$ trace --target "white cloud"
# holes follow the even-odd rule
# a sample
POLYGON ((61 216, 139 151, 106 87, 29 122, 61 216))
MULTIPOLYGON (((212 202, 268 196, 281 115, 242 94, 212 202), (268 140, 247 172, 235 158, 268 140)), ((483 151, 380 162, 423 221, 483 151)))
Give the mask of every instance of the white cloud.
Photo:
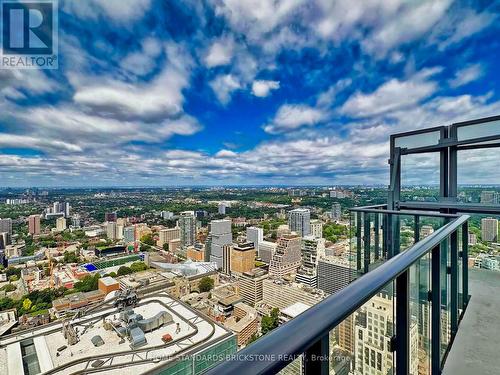
POLYGON ((150 9, 151 0, 87 0, 83 1, 79 0, 64 0, 62 4, 62 8, 65 12, 75 14, 78 18, 96 20, 102 14, 117 23, 124 24, 128 22, 137 20, 143 17, 146 12, 150 9))
POLYGON ((474 64, 468 66, 463 69, 458 71, 455 75, 453 79, 449 80, 450 87, 456 88, 464 85, 474 81, 481 77, 483 74, 483 70, 481 64, 474 64))
POLYGON ((280 85, 280 81, 264 80, 255 80, 252 85, 252 92, 254 96, 261 97, 267 97, 273 89, 274 90, 279 89, 280 85))
POLYGON ((209 84, 220 102, 223 104, 227 104, 230 100, 231 96, 234 91, 242 88, 241 84, 236 77, 231 74, 224 75, 220 75, 210 82, 209 84))
POLYGON ((265 126, 264 130, 268 133, 276 134, 297 129, 303 126, 310 126, 315 125, 323 121, 327 118, 327 114, 325 111, 305 105, 299 104, 294 105, 290 104, 285 104, 280 107, 271 123, 265 126))
POLYGON ((223 38, 216 41, 211 45, 206 54, 204 59, 205 65, 209 68, 226 65, 230 63, 232 59, 233 55, 234 45, 234 41, 230 38, 223 38))
POLYGON ((156 39, 152 38, 148 38, 143 41, 141 50, 137 52, 129 53, 125 58, 120 61, 120 66, 124 69, 135 75, 140 76, 146 75, 152 71, 156 65, 157 57, 161 54, 162 48, 162 44, 156 39))
POLYGON ((422 100, 432 95, 437 89, 437 83, 427 79, 432 75, 441 70, 439 69, 427 69, 404 81, 396 79, 392 79, 379 86, 374 92, 368 93, 357 92, 350 97, 343 105, 340 110, 342 114, 357 118, 367 117, 392 111, 417 104, 422 100))

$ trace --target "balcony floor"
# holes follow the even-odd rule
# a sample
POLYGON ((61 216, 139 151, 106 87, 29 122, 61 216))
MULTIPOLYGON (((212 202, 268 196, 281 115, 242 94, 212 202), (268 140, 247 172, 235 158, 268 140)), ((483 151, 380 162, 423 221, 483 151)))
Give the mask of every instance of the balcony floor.
POLYGON ((444 367, 443 375, 500 374, 500 360, 500 272, 484 270, 469 269, 469 286, 471 299, 444 367))

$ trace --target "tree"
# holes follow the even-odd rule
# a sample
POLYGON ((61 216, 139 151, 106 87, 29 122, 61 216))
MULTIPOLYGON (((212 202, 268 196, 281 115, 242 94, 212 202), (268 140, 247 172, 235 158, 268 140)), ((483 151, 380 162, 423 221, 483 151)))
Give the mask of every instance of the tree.
POLYGON ((155 245, 155 242, 151 233, 150 233, 141 237, 141 242, 148 245, 153 246, 155 245))
POLYGON ((81 292, 86 292, 99 289, 98 288, 98 280, 100 277, 99 273, 94 275, 89 275, 85 276, 82 280, 75 283, 74 285, 74 289, 81 292))
POLYGON ((163 247, 163 250, 168 251, 169 249, 169 244, 168 243, 164 243, 162 247, 163 247))
POLYGON ((143 262, 135 262, 130 265, 130 270, 131 268, 132 272, 138 272, 146 270, 148 268, 146 264, 143 262))
POLYGON ((77 263, 79 262, 79 258, 77 254, 74 252, 65 252, 64 255, 63 260, 64 258, 64 263, 77 263))
POLYGON ((199 283, 199 288, 200 292, 208 292, 213 289, 214 285, 214 280, 211 278, 207 276, 206 276, 202 278, 199 283))
POLYGON ((278 326, 279 322, 279 309, 275 308, 271 311, 270 315, 263 316, 261 323, 261 332, 263 336, 278 326))
POLYGON ((121 276, 130 274, 134 272, 130 267, 124 266, 122 266, 118 269, 117 274, 119 276, 121 276))
POLYGON ((32 305, 32 301, 28 298, 27 298, 23 300, 22 307, 25 311, 29 311, 32 305))

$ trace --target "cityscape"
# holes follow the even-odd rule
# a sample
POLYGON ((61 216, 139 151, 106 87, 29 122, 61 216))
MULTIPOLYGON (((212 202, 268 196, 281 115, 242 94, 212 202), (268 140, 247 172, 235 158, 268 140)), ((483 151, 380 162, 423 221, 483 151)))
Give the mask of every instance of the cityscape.
POLYGON ((462 375, 499 373, 500 301, 500 77, 498 68, 500 1, 419 0, 0 0, 0 375, 93 375, 462 375))

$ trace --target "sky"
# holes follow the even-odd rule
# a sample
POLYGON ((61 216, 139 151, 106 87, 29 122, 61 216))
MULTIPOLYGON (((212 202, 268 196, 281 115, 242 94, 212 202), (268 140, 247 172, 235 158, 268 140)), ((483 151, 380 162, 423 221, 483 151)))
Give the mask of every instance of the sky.
MULTIPOLYGON (((388 184, 389 134, 500 114, 499 32, 500 1, 314 0, 169 0, 59 0, 59 70, 0 70, 0 187, 57 186, 285 185, 388 184)), ((459 183, 491 183, 500 181, 495 150, 487 150, 459 155, 459 183), (478 161, 488 168, 480 171, 478 161)), ((418 157, 403 162, 417 167, 402 179, 408 183, 427 183, 437 181, 437 159, 418 157)))

